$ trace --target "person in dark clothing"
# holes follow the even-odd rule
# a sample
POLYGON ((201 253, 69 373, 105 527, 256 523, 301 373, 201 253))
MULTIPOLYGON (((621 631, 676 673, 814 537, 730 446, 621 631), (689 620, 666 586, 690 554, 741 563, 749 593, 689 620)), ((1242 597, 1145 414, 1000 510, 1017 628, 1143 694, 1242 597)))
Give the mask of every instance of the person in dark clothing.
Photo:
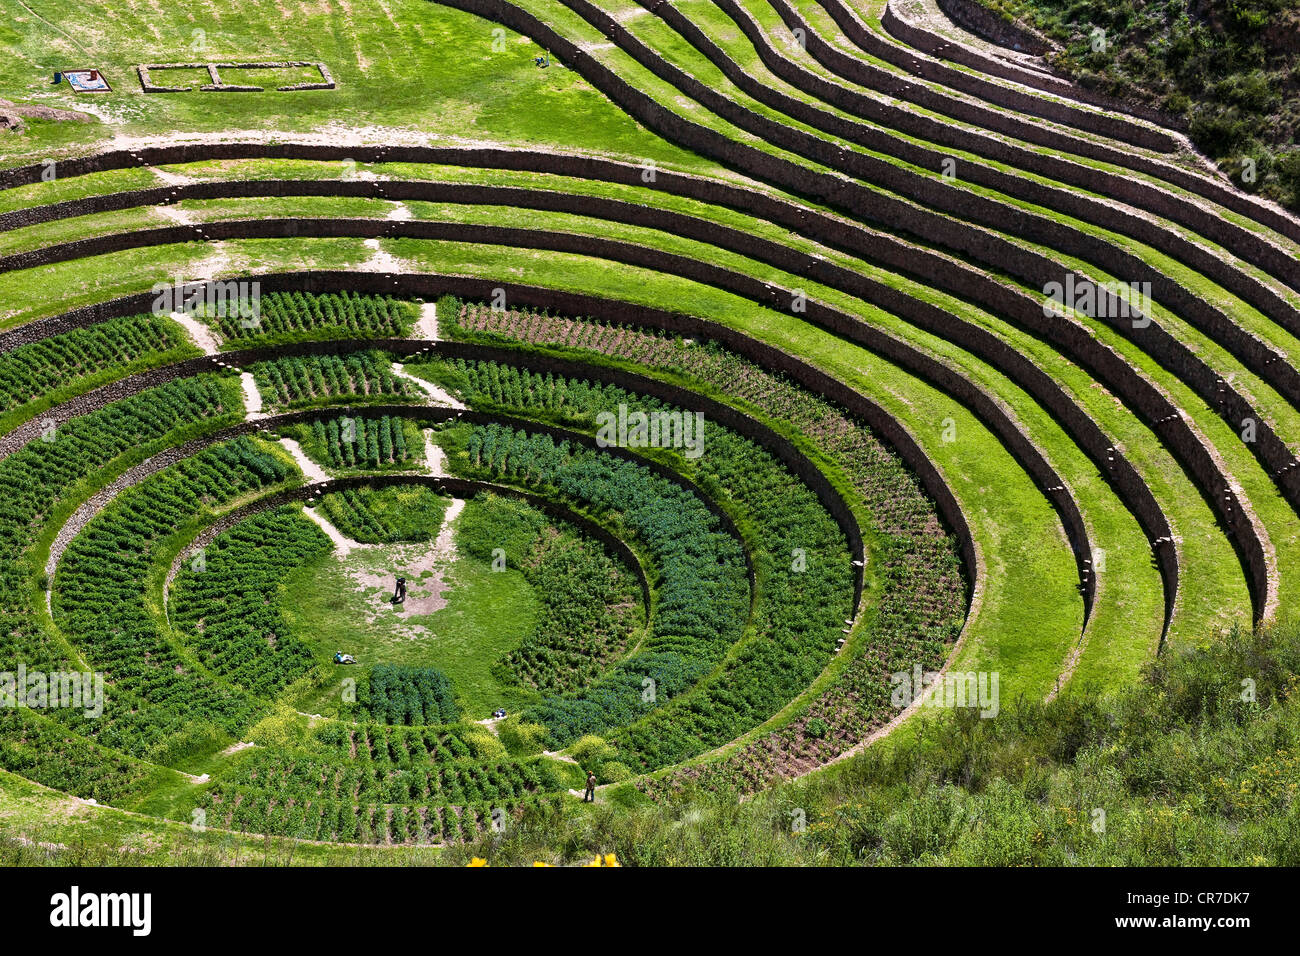
POLYGON ((589 771, 587 776, 586 789, 584 796, 584 802, 595 802, 595 798, 596 778, 593 772, 589 771))
POLYGON ((394 592, 392 599, 392 603, 397 604, 403 603, 406 595, 406 582, 404 577, 397 577, 394 592))

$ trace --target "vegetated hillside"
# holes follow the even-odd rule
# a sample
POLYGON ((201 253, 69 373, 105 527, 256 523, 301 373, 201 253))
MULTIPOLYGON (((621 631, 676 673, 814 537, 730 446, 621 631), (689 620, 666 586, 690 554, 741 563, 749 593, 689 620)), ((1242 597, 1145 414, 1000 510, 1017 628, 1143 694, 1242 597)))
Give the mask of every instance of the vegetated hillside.
MULTIPOLYGON (((477 856, 496 866, 576 862, 612 850, 623 865, 1298 865, 1300 859, 1300 803, 1297 799, 1300 733, 1300 631, 1291 624, 1254 633, 1242 630, 1162 658, 1149 667, 1142 682, 1106 698, 1091 692, 1063 696, 1047 704, 1021 699, 990 720, 964 710, 891 748, 867 750, 830 775, 819 775, 742 803, 724 791, 689 789, 651 803, 625 790, 598 805, 580 825, 553 805, 534 807, 510 831, 427 856, 421 847, 353 847, 336 859, 339 848, 286 844, 269 837, 247 847, 227 834, 220 836, 97 807, 76 831, 56 825, 22 824, 19 831, 0 829, 0 865, 130 865, 156 861, 187 864, 324 862, 462 865, 477 856), (125 845, 124 832, 156 827, 166 853, 125 845)), ((0 817, 29 818, 47 796, 18 790, 0 817)))
POLYGON ((837 769, 740 804, 717 787, 661 794, 658 803, 601 807, 586 827, 576 832, 544 808, 504 838, 453 848, 439 862, 457 864, 479 855, 495 865, 589 858, 592 852, 613 850, 624 865, 856 865, 1098 866, 1251 865, 1295 866, 1300 860, 1300 803, 1297 799, 1300 740, 1300 631, 1290 624, 1256 632, 1241 630, 1159 658, 1136 685, 1106 697, 1088 689, 1044 703, 1020 699, 990 720, 963 709, 890 747, 872 748, 837 769))
POLYGON ((1122 98, 1152 104, 1185 121, 1192 139, 1246 190, 1259 191, 1293 208, 1300 208, 1300 10, 1299 0, 988 0, 980 2, 1015 19, 1029 22, 1064 48, 1050 57, 1053 65, 1085 85, 1122 98), (1256 161, 1254 183, 1246 174, 1246 158, 1256 161), (1105 31, 1105 44, 1094 42, 1097 28, 1105 31))

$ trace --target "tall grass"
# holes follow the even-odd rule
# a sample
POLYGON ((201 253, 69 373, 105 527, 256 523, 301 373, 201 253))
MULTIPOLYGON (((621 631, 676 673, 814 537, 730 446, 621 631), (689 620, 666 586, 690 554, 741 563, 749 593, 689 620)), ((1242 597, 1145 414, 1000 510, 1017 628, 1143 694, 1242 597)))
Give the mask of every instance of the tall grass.
POLYGON ((579 860, 597 851, 616 852, 625 865, 941 864, 946 865, 1295 865, 1300 862, 1300 710, 1294 693, 1300 680, 1300 628, 1289 626, 1257 631, 1236 630, 1211 643, 1165 655, 1149 667, 1140 683, 1110 698, 1082 687, 1049 703, 1017 700, 991 720, 958 710, 891 745, 875 748, 840 766, 741 804, 728 794, 685 792, 668 802, 617 806, 617 799, 576 820, 552 812, 525 820, 514 833, 445 855, 449 863, 474 854, 497 864, 579 860))

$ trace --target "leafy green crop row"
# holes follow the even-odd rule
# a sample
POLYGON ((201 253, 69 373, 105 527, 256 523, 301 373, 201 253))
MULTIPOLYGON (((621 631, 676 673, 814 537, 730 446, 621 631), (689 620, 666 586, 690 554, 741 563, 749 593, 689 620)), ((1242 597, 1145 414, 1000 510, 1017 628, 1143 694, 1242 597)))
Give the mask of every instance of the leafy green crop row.
POLYGON ((22 345, 0 355, 0 411, 8 410, 40 397, 43 393, 74 380, 117 366, 124 366, 147 356, 159 356, 185 342, 173 324, 159 317, 144 314, 114 319, 46 338, 30 344, 22 345))
POLYGON ((53 606, 56 623, 68 634, 94 669, 105 672, 109 686, 104 715, 83 727, 86 735, 117 750, 165 764, 213 741, 213 733, 235 735, 259 709, 248 695, 214 681, 210 675, 199 672, 173 647, 146 603, 147 580, 158 545, 213 507, 294 477, 291 463, 247 437, 211 447, 161 471, 125 492, 71 542, 60 566, 53 606))
POLYGON ((594 681, 626 648, 636 627, 642 598, 632 571, 608 555, 599 543, 567 526, 556 523, 530 504, 503 497, 483 495, 478 500, 483 507, 467 510, 457 526, 457 541, 463 552, 491 561, 495 549, 522 556, 514 561, 541 600, 541 609, 533 629, 523 642, 496 664, 502 678, 552 695, 575 691, 594 681))
POLYGON ((292 504, 253 516, 222 533, 198 556, 183 565, 175 580, 171 605, 171 624, 206 668, 258 696, 268 697, 303 675, 313 666, 311 650, 287 630, 278 602, 279 582, 283 575, 331 547, 327 536, 292 504))
POLYGON ((294 291, 260 294, 255 322, 228 309, 210 318, 222 336, 226 347, 242 347, 279 342, 352 337, 356 338, 407 337, 416 319, 415 305, 389 296, 374 296, 353 292, 314 294, 294 291))
POLYGON ((445 674, 437 668, 379 664, 371 669, 367 683, 358 689, 357 712, 360 718, 386 724, 444 724, 456 722, 460 716, 451 682, 445 674))
POLYGON ((389 466, 402 466, 420 457, 417 427, 408 420, 387 416, 375 418, 359 416, 350 418, 336 418, 328 421, 316 420, 309 427, 297 426, 296 431, 303 434, 303 450, 332 470, 362 469, 373 471, 389 466))
POLYGON ((391 368, 391 359, 381 351, 369 350, 344 356, 318 355, 289 357, 254 363, 249 369, 267 405, 286 408, 308 405, 321 399, 362 401, 372 398, 414 397, 417 388, 408 380, 395 376, 391 368))
POLYGON ((402 485, 379 488, 360 488, 328 493, 322 498, 321 507, 330 520, 348 537, 359 542, 372 544, 429 541, 439 533, 449 501, 429 487, 420 485, 402 485))

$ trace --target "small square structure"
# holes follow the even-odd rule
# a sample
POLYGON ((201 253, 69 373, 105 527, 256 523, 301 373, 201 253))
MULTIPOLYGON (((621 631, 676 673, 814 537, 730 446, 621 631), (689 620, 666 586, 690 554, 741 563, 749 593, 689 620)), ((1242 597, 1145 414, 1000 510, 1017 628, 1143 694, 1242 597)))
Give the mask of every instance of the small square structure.
POLYGON ((94 69, 81 69, 79 70, 64 70, 63 74, 75 92, 98 92, 111 91, 111 87, 101 71, 94 69))

